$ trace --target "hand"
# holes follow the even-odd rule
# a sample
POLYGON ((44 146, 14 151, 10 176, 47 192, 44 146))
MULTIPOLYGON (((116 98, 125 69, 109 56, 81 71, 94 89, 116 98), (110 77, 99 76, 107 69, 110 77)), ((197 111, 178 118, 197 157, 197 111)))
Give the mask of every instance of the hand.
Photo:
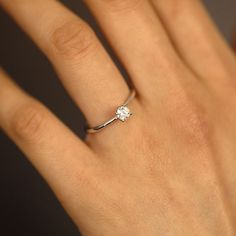
MULTIPOLYGON (((205 235, 235 235, 236 211, 236 125, 236 61, 233 54, 212 24, 199 1, 166 1, 151 0, 109 1, 87 0, 86 2, 99 22, 107 38, 128 72, 138 95, 129 105, 134 114, 126 123, 118 122, 96 134, 89 134, 85 142, 79 139, 46 108, 24 92, 1 70, 0 77, 0 125, 21 149, 49 184, 68 213, 84 235, 205 235)), ((123 103, 129 93, 129 88, 116 67, 89 26, 58 2, 50 0, 1 0, 0 4, 30 36, 47 56, 55 68, 69 93, 84 113, 90 125, 94 126, 110 118, 117 106, 123 103)))

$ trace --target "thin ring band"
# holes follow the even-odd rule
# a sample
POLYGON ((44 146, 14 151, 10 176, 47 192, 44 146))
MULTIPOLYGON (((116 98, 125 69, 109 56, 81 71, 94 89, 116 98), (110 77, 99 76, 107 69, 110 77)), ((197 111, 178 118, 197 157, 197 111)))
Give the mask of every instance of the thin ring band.
POLYGON ((87 129, 87 133, 96 133, 100 131, 113 123, 118 120, 122 121, 123 122, 127 120, 132 114, 127 106, 134 98, 136 94, 136 91, 133 89, 132 89, 128 97, 124 103, 120 106, 117 108, 115 116, 110 119, 107 121, 97 126, 93 127, 87 129))

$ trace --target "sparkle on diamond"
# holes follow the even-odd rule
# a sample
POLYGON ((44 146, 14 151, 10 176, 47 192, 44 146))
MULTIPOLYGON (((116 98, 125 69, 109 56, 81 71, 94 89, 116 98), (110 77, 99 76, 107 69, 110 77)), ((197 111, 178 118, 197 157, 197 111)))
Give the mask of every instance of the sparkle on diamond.
POLYGON ((118 107, 118 108, 116 112, 117 118, 122 121, 123 121, 123 122, 129 118, 131 114, 129 108, 125 106, 122 106, 118 107))

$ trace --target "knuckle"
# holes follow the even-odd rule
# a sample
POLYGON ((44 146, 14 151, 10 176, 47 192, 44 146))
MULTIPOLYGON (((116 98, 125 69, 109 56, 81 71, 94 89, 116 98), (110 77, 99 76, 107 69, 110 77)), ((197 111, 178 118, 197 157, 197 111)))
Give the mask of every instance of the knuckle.
POLYGON ((32 141, 36 139, 38 140, 40 137, 44 129, 43 127, 45 122, 45 117, 44 112, 41 106, 37 104, 33 103, 29 104, 26 104, 22 107, 17 110, 13 116, 11 123, 12 129, 14 133, 14 134, 23 139, 30 140, 32 141))
POLYGON ((222 85, 221 89, 227 91, 233 91, 235 92, 236 85, 236 81, 234 79, 236 75, 236 69, 229 66, 225 67, 225 66, 226 65, 218 64, 217 68, 213 71, 212 72, 213 75, 222 85))
POLYGON ((158 8, 159 4, 161 6, 160 8, 161 10, 162 4, 164 8, 162 9, 166 8, 165 11, 169 18, 170 17, 175 20, 182 20, 183 17, 190 12, 192 12, 196 11, 197 7, 196 8, 197 1, 180 0, 176 1, 170 0, 165 0, 167 1, 163 1, 163 3, 158 1, 154 1, 158 8))
POLYGON ((196 145, 198 144, 202 146, 207 144, 207 140, 209 140, 209 133, 210 129, 208 120, 207 119, 206 113, 203 108, 194 102, 191 98, 187 97, 183 98, 183 96, 181 99, 177 99, 176 105, 173 109, 172 107, 172 112, 170 112, 170 117, 168 117, 171 122, 171 127, 174 127, 174 131, 182 137, 185 143, 187 143, 190 145, 196 145))
POLYGON ((141 3, 141 2, 145 2, 142 0, 103 0, 103 2, 105 2, 110 9, 111 10, 120 12, 121 11, 128 11, 133 10, 138 7, 141 3))
POLYGON ((92 47, 96 44, 95 35, 95 34, 92 30, 86 23, 82 23, 77 20, 71 20, 56 28, 51 35, 51 42, 53 46, 51 47, 54 49, 54 53, 59 54, 68 58, 72 58, 85 56, 87 54, 92 51, 91 48, 92 47))
POLYGON ((187 113, 186 117, 182 123, 182 128, 184 137, 186 141, 190 144, 200 144, 201 146, 207 144, 208 140, 209 130, 209 125, 204 115, 199 112, 193 111, 196 109, 192 109, 192 114, 187 113))

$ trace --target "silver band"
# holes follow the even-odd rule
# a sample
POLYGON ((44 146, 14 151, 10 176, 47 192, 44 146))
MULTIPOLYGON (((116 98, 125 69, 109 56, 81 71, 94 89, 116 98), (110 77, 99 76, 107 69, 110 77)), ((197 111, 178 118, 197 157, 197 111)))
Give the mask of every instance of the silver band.
POLYGON ((100 131, 110 125, 114 122, 118 120, 122 121, 123 122, 127 120, 132 114, 127 106, 134 98, 136 94, 136 92, 133 88, 131 91, 129 96, 123 104, 117 108, 116 112, 114 117, 113 117, 109 120, 97 126, 93 127, 87 129, 87 133, 95 133, 100 131))

